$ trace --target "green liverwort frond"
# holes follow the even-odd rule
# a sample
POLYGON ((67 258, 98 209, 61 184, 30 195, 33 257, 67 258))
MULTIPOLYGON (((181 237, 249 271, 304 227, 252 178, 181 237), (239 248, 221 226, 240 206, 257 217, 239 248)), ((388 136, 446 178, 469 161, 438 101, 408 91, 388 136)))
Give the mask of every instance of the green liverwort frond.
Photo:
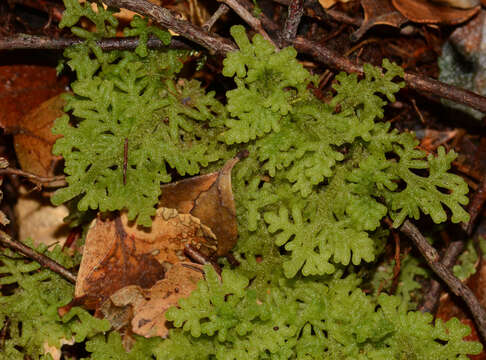
POLYGON ((113 37, 116 35, 116 31, 118 24, 118 20, 113 15, 113 10, 105 9, 101 1, 88 1, 81 3, 77 0, 63 0, 66 9, 59 25, 61 29, 65 27, 70 27, 73 34, 81 38, 90 39, 98 39, 104 37, 113 37), (95 33, 74 25, 78 23, 81 18, 87 18, 93 23, 96 29, 95 33), (92 4, 96 4, 96 10, 92 9, 92 4))
POLYGON ((224 61, 223 76, 234 76, 237 88, 226 93, 228 103, 227 107, 233 118, 228 119, 225 124, 229 129, 222 135, 228 144, 247 142, 272 132, 279 132, 282 127, 283 118, 288 114, 294 101, 306 93, 306 88, 312 79, 309 73, 295 59, 297 52, 292 48, 286 48, 278 51, 258 34, 254 36, 252 44, 248 39, 242 26, 235 26, 230 30, 240 49, 234 52, 229 53, 224 61))
POLYGON ((222 157, 222 148, 216 148, 216 136, 204 128, 204 123, 210 123, 225 110, 211 94, 204 94, 196 81, 185 81, 175 82, 173 71, 178 70, 172 66, 179 53, 171 52, 163 54, 151 51, 145 58, 126 52, 113 56, 100 55, 98 62, 101 70, 90 77, 82 77, 72 84, 74 94, 67 97, 66 111, 73 110, 74 122, 66 115, 56 121, 54 132, 64 135, 55 144, 53 152, 64 156, 68 187, 56 192, 51 200, 57 205, 80 195, 79 210, 96 209, 104 212, 127 208, 129 219, 137 218, 138 224, 150 226, 160 191, 160 184, 171 180, 167 167, 175 168, 180 175, 194 175, 203 167, 222 157))
MULTIPOLYGON (((0 255, 0 285, 8 285, 13 290, 10 294, 4 293, 0 297, 0 326, 7 326, 9 337, 5 340, 2 352, 8 354, 8 359, 24 359, 24 355, 28 354, 32 359, 39 359, 45 351, 44 344, 60 347, 62 338, 69 341, 72 337, 76 342, 80 342, 110 328, 108 321, 95 318, 85 310, 78 307, 73 308, 65 317, 60 318, 56 309, 72 301, 73 286, 63 278, 47 269, 43 269, 37 262, 28 262, 22 257, 8 250, 4 250, 0 255)), ((72 258, 66 254, 57 245, 52 251, 48 251, 44 245, 35 250, 42 253, 68 268, 74 265, 72 258)))

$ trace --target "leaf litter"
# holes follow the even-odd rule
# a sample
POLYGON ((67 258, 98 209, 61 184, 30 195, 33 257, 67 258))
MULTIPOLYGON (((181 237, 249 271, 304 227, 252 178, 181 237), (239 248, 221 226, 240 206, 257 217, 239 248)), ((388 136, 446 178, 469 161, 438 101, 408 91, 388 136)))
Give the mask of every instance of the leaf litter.
POLYGON ((237 235, 236 211, 231 186, 231 169, 248 152, 242 152, 226 163, 220 171, 182 180, 162 187, 163 193, 151 227, 147 229, 136 225, 133 221, 129 221, 125 212, 114 215, 99 215, 91 224, 87 234, 75 288, 75 298, 71 303, 59 309, 59 314, 64 315, 73 306, 80 305, 95 311, 95 316, 107 318, 115 329, 129 328, 132 333, 147 337, 159 336, 166 337, 168 332, 165 316, 166 309, 176 305, 179 299, 188 296, 197 286, 197 282, 205 276, 201 265, 191 262, 184 250, 189 246, 200 254, 202 258, 210 259, 227 254, 236 243, 237 235))

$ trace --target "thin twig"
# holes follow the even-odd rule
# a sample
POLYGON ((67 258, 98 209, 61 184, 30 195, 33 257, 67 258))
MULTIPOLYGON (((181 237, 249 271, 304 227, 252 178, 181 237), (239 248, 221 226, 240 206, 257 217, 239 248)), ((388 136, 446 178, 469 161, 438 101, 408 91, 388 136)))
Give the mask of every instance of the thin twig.
MULTIPOLYGON (((444 83, 437 80, 419 75, 405 72, 404 79, 409 88, 430 93, 449 100, 469 106, 482 112, 486 113, 486 98, 468 90, 444 83)), ((301 37, 297 37, 292 45, 300 52, 308 54, 318 61, 333 68, 351 73, 363 74, 363 70, 362 66, 358 65, 317 43, 313 42, 301 37)))
POLYGON ((37 252, 31 248, 21 242, 15 241, 7 234, 0 230, 0 244, 13 250, 37 262, 42 266, 49 269, 54 272, 60 275, 70 282, 75 284, 76 280, 76 276, 69 271, 61 265, 55 261, 42 254, 37 252))
MULTIPOLYGON (((32 49, 55 50, 63 49, 73 45, 80 44, 86 40, 78 38, 53 38, 45 36, 39 36, 24 34, 20 34, 12 36, 0 38, 0 50, 13 50, 32 49)), ((104 51, 118 50, 133 50, 139 45, 139 41, 138 37, 119 37, 115 38, 105 38, 96 42, 104 51)), ((192 49, 186 44, 176 39, 172 39, 170 44, 167 46, 158 38, 151 36, 147 42, 147 46, 152 49, 174 48, 177 49, 192 49)))
MULTIPOLYGON (((337 10, 331 9, 324 10, 317 0, 305 0, 304 3, 305 15, 320 20, 329 21, 327 20, 331 19, 337 22, 346 24, 350 25, 361 26, 362 22, 362 19, 358 17, 354 18, 342 12, 337 10)), ((292 0, 273 0, 273 1, 282 5, 289 6, 292 0)))
POLYGON ((424 257, 426 261, 437 276, 439 276, 448 286, 453 293, 464 300, 474 319, 478 330, 483 340, 486 340, 486 312, 470 288, 463 284, 440 260, 438 252, 427 241, 417 228, 407 219, 400 228, 400 231, 408 236, 424 257))
POLYGON ((10 168, 0 169, 0 175, 16 175, 21 176, 26 178, 30 181, 38 186, 41 185, 47 187, 63 187, 67 185, 64 175, 57 176, 51 177, 44 177, 36 175, 35 174, 18 169, 8 167, 10 168))
POLYGON ((225 3, 221 4, 220 5, 216 11, 202 26, 202 28, 206 30, 209 33, 211 29, 220 17, 223 16, 228 13, 230 9, 225 3))
POLYGON ((223 55, 230 51, 236 50, 234 43, 220 36, 208 33, 202 28, 192 24, 190 22, 177 18, 178 15, 173 13, 169 10, 151 3, 145 0, 102 0, 107 5, 113 7, 127 9, 151 18, 158 24, 177 33, 215 53, 223 55))
POLYGON ((218 274, 221 274, 221 269, 219 265, 214 261, 213 261, 200 252, 193 246, 190 244, 186 244, 184 248, 184 254, 193 261, 199 264, 203 265, 207 265, 207 264, 212 266, 218 274))
MULTIPOLYGON (((419 306, 418 310, 422 312, 435 313, 437 309, 439 302, 441 293, 443 289, 441 282, 434 279, 430 279, 429 287, 425 295, 421 305, 419 306)), ((442 258, 441 262, 447 269, 451 269, 456 262, 459 256, 465 248, 465 243, 462 241, 453 241, 448 245, 442 258)))
POLYGON ((247 10, 244 6, 242 6, 238 0, 217 0, 223 2, 239 15, 246 23, 256 31, 261 34, 264 38, 270 42, 276 47, 277 47, 273 40, 264 29, 260 20, 254 16, 253 16, 251 12, 247 10))
POLYGON ((471 235, 473 230, 474 226, 483 206, 486 201, 486 174, 482 179, 482 180, 477 190, 474 194, 470 203, 468 207, 468 211, 470 215, 470 219, 468 223, 462 223, 461 226, 465 232, 469 235, 471 235))
MULTIPOLYGON (((224 55, 228 52, 236 50, 235 44, 224 38, 207 32, 202 28, 194 25, 184 20, 179 19, 168 10, 153 4, 145 0, 104 0, 108 6, 124 8, 152 18, 156 23, 177 33, 213 52, 224 55)), ((486 98, 470 91, 438 81, 434 79, 406 72, 404 78, 409 87, 419 91, 422 91, 469 106, 482 112, 486 113, 486 98)), ((317 43, 298 36, 293 43, 294 47, 300 52, 311 55, 314 59, 330 67, 340 70, 362 74, 364 69, 358 65, 317 43)), ((245 8, 250 15, 246 5, 247 0, 239 0, 240 8, 245 8)), ((260 21, 265 27, 272 23, 268 21, 260 21)))
POLYGON ((305 0, 291 0, 288 9, 288 14, 281 36, 282 40, 286 43, 292 43, 296 36, 300 22, 304 12, 303 4, 305 0))

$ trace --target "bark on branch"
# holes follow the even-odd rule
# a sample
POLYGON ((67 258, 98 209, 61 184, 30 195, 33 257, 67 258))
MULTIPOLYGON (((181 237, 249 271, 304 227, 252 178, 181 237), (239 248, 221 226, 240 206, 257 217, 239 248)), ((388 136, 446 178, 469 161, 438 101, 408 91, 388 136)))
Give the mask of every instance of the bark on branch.
MULTIPOLYGON (((60 50, 73 45, 80 44, 86 40, 78 38, 53 38, 46 36, 37 36, 24 34, 20 34, 15 36, 0 38, 0 50, 13 50, 32 49, 55 50, 60 50)), ((139 45, 139 41, 138 37, 122 37, 118 38, 105 38, 96 42, 104 51, 118 50, 133 50, 139 45)), ((182 41, 176 39, 172 39, 170 44, 167 46, 158 38, 151 36, 147 42, 147 47, 154 49, 161 49, 165 48, 178 49, 193 49, 182 41)))
POLYGON ((219 36, 210 34, 203 29, 187 21, 177 18, 176 14, 167 9, 160 7, 145 0, 102 0, 106 5, 117 8, 124 8, 138 13, 151 18, 158 24, 177 33, 215 53, 223 55, 230 51, 236 50, 235 44, 227 39, 219 36))
POLYGON ((49 269, 54 272, 60 275, 70 282, 75 284, 76 280, 76 276, 57 262, 40 253, 37 252, 31 248, 21 242, 15 241, 7 234, 0 230, 0 245, 1 245, 21 254, 37 262, 42 266, 49 269))
POLYGON ((399 230, 408 236, 424 257, 429 266, 440 279, 444 281, 453 293, 464 300, 474 319, 478 330, 483 340, 486 340, 486 312, 470 288, 465 285, 449 270, 445 264, 440 261, 440 257, 435 248, 431 246, 417 228, 407 219, 400 228, 399 230))

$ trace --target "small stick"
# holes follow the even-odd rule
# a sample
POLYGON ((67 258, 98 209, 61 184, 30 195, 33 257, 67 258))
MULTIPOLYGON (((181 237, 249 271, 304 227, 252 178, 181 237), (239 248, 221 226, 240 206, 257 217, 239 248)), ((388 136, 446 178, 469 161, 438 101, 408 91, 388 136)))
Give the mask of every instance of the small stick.
POLYGON ((128 156, 128 138, 125 138, 124 142, 124 146, 123 163, 123 184, 126 185, 127 166, 128 156))
POLYGON ((16 175, 24 177, 36 185, 42 185, 46 187, 63 187, 67 185, 64 175, 57 176, 51 177, 44 177, 36 175, 32 173, 21 170, 8 167, 4 169, 0 169, 0 175, 16 175))
POLYGON ((304 13, 304 9, 303 5, 305 0, 291 0, 288 9, 288 16, 284 25, 284 29, 282 31, 281 37, 284 43, 292 43, 296 36, 301 19, 304 13))
MULTIPOLYGON (((421 305, 419 306, 418 310, 422 312, 434 313, 437 309, 439 303, 440 297, 443 287, 441 283, 437 280, 431 278, 429 288, 425 295, 421 305)), ((464 249, 465 245, 464 241, 453 241, 448 245, 444 254, 441 260, 441 262, 446 268, 450 269, 456 263, 457 259, 464 249)))
POLYGON ((223 16, 228 13, 230 9, 225 3, 221 4, 220 5, 216 11, 211 17, 211 18, 206 21, 202 26, 202 28, 206 30, 208 33, 220 17, 223 16))
POLYGON ((13 250, 37 262, 42 266, 49 269, 54 272, 60 275, 70 282, 75 284, 76 280, 76 276, 69 271, 61 265, 55 261, 42 254, 37 252, 31 248, 21 242, 15 241, 7 234, 0 230, 0 244, 13 250))
POLYGON ((218 264, 213 261, 212 261, 205 256, 200 252, 191 244, 187 244, 184 248, 184 254, 189 258, 195 262, 202 265, 208 265, 208 264, 212 266, 218 274, 221 274, 221 269, 218 264))
POLYGON ((217 0, 223 2, 232 9, 251 27, 260 34, 273 45, 277 48, 277 47, 273 40, 263 28, 261 21, 255 17, 241 4, 240 4, 238 0, 217 0))
POLYGON ((415 99, 411 99, 412 104, 414 109, 418 115, 420 120, 423 123, 421 124, 426 124, 426 122, 416 103, 415 99))
MULTIPOLYGON (((337 22, 349 25, 361 26, 362 22, 362 18, 354 18, 350 16, 343 12, 336 10, 332 9, 328 9, 324 10, 320 4, 315 0, 304 0, 304 7, 306 16, 326 21, 331 19, 337 22)), ((292 0, 273 0, 273 1, 282 5, 289 6, 292 0)))
POLYGON ((230 51, 236 50, 235 44, 231 41, 218 35, 210 34, 203 29, 187 21, 177 18, 176 14, 165 8, 156 5, 144 0, 102 0, 105 4, 112 7, 123 8, 136 12, 141 15, 150 17, 156 23, 179 34, 196 43, 218 54, 225 54, 230 51))
POLYGON ((484 341, 486 338, 486 312, 470 288, 465 285, 442 263, 436 249, 431 246, 417 228, 417 227, 407 220, 403 223, 399 230, 408 236, 424 257, 426 261, 434 272, 437 275, 445 282, 453 293, 464 300, 474 319, 479 333, 484 341))
POLYGON ((395 265, 393 269, 393 279, 391 288, 391 292, 394 293, 397 288, 401 268, 400 247, 400 237, 398 233, 394 229, 393 231, 393 236, 395 244, 395 252, 394 257, 395 261, 395 265))
MULTIPOLYGON (((480 95, 465 89, 456 86, 450 85, 434 79, 416 74, 405 72, 404 79, 409 88, 428 93, 469 106, 486 114, 486 98, 480 95)), ((308 40, 302 37, 297 37, 293 43, 294 47, 300 52, 311 55, 315 59, 331 67, 350 73, 354 73, 363 74, 363 70, 362 66, 352 63, 349 59, 345 58, 317 43, 308 40)))
MULTIPOLYGON (((82 43, 86 40, 79 38, 53 38, 45 36, 39 36, 24 34, 20 34, 7 37, 0 37, 0 50, 13 50, 32 49, 55 50, 61 50, 73 45, 82 43)), ((106 51, 117 50, 134 50, 139 44, 139 37, 124 37, 122 38, 107 38, 96 41, 96 44, 102 49, 106 51)), ((165 45, 161 40, 151 35, 147 41, 147 47, 153 49, 162 49, 166 48, 183 49, 191 49, 189 46, 180 40, 172 39, 170 45, 165 45)))
POLYGON ((486 201, 486 174, 482 179, 482 180, 477 190, 474 194, 468 208, 468 211, 470 215, 470 219, 468 223, 462 223, 461 226, 464 231, 469 235, 471 235, 475 224, 479 214, 483 206, 486 201))

